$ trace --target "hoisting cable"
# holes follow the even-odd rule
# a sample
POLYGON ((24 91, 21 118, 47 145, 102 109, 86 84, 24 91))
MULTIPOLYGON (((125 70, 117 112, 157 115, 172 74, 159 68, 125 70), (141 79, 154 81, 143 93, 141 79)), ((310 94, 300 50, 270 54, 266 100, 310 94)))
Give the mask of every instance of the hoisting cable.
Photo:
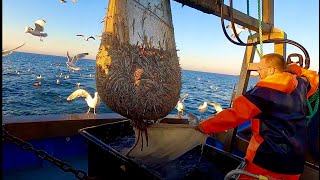
MULTIPOLYGON (((308 69, 310 65, 310 57, 307 51, 303 46, 296 42, 292 40, 288 39, 280 38, 276 38, 278 39, 272 39, 264 40, 261 42, 266 43, 273 43, 280 44, 287 43, 293 45, 297 47, 304 53, 305 57, 305 69, 308 69)), ((221 25, 224 33, 228 40, 234 44, 242 46, 255 46, 260 43, 258 42, 248 43, 239 42, 241 43, 235 41, 231 39, 226 30, 224 20, 225 19, 224 16, 223 10, 224 0, 221 0, 220 9, 221 25)), ((233 21, 233 16, 230 16, 230 21, 234 22, 233 21)), ((232 11, 231 6, 229 12, 231 12, 232 11)), ((232 4, 232 0, 230 0, 230 4, 232 4)), ((262 38, 258 38, 259 42, 260 40, 262 38)), ((235 33, 235 36, 237 36, 237 33, 235 33)), ((231 13, 230 13, 230 15, 234 15, 231 13)), ((234 23, 231 25, 234 26, 234 23)))
POLYGON ((307 125, 308 127, 313 117, 316 113, 318 111, 319 101, 319 87, 316 92, 317 93, 315 93, 307 100, 307 104, 309 112, 309 115, 305 116, 307 117, 307 125), (313 102, 315 102, 315 105, 313 109, 311 105, 313 102))
POLYGON ((69 172, 73 173, 76 178, 82 180, 94 180, 94 178, 93 177, 89 177, 85 171, 79 170, 74 169, 71 165, 56 158, 48 154, 46 151, 42 150, 38 150, 34 148, 33 147, 29 142, 24 141, 21 139, 12 135, 6 131, 3 123, 2 128, 2 139, 4 140, 8 140, 8 141, 13 143, 20 147, 21 149, 29 151, 33 153, 38 157, 43 160, 46 160, 50 162, 65 172, 69 172))
MULTIPOLYGON (((262 34, 262 27, 261 12, 261 7, 260 3, 261 5, 261 0, 257 0, 258 2, 258 15, 259 31, 259 35, 260 49, 260 54, 259 52, 260 59, 263 55, 263 49, 262 34)), ((246 0, 248 1, 250 0, 246 0)))
MULTIPOLYGON (((261 36, 258 37, 260 38, 260 47, 262 50, 262 44, 261 46, 262 40, 261 42, 262 36, 262 26, 260 12, 260 6, 261 8, 260 3, 261 3, 260 0, 258 0, 258 9, 259 7, 258 11, 259 15, 258 17, 259 25, 259 34, 260 36, 260 32, 261 32, 261 36)), ((262 52, 263 50, 259 52, 258 48, 255 45, 254 47, 256 50, 260 58, 263 56, 263 52, 262 52)), ((249 8, 250 8, 249 0, 247 0, 247 15, 250 16, 250 12, 249 8)), ((249 37, 250 37, 252 42, 254 41, 253 36, 250 29, 248 29, 248 31, 250 35, 249 37)))
MULTIPOLYGON (((259 34, 260 48, 260 52, 255 45, 255 48, 260 58, 263 56, 263 50, 262 33, 262 28, 261 11, 261 2, 260 0, 256 0, 258 1, 258 18, 259 34)), ((230 2, 229 11, 231 19, 230 18, 231 24, 231 28, 232 26, 233 33, 238 41, 243 44, 245 44, 240 38, 237 32, 236 31, 234 22, 233 13, 233 2, 232 0, 228 1, 230 2)), ((247 0, 247 13, 249 16, 249 0, 247 0)), ((252 43, 254 41, 250 29, 248 29, 250 34, 250 39, 251 37, 252 43)))

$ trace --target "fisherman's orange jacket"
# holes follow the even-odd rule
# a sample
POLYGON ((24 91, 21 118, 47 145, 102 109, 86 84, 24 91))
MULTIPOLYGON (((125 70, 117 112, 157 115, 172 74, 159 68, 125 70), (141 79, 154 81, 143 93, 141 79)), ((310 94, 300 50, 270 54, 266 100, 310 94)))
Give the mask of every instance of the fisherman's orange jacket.
POLYGON ((232 108, 223 111, 203 122, 199 125, 206 134, 210 134, 224 131, 235 127, 245 122, 249 119, 251 120, 251 127, 253 135, 248 146, 245 159, 250 162, 269 171, 281 174, 296 175, 303 173, 304 163, 304 154, 306 146, 306 102, 307 98, 317 91, 319 80, 319 75, 313 71, 304 69, 298 66, 294 66, 293 71, 296 75, 285 72, 275 74, 259 81, 254 88, 234 100, 232 108), (307 77, 308 81, 305 80, 299 76, 307 77))

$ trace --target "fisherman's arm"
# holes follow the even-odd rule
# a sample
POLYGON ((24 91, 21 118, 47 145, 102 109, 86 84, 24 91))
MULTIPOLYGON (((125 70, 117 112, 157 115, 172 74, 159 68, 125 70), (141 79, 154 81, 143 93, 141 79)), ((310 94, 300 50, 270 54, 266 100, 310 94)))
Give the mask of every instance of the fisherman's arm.
POLYGON ((199 124, 198 129, 204 133, 206 134, 210 134, 224 131, 235 127, 247 121, 262 112, 259 109, 245 97, 243 96, 239 96, 239 97, 235 99, 233 103, 233 107, 229 109, 227 109, 219 113, 215 116, 199 124))
POLYGON ((311 87, 307 95, 307 97, 309 97, 315 93, 318 87, 319 83, 319 76, 316 72, 311 70, 305 69, 299 66, 295 63, 294 63, 287 65, 287 71, 291 73, 295 74, 301 77, 302 76, 306 77, 309 82, 311 87))

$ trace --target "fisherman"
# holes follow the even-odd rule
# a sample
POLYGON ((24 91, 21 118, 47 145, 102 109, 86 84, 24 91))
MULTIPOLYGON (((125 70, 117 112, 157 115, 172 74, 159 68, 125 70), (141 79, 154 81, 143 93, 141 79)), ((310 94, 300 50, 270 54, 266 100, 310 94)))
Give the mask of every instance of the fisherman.
MULTIPOLYGON (((303 171, 305 162, 304 155, 306 148, 306 137, 307 133, 306 128, 306 104, 307 98, 314 94, 317 90, 319 82, 319 75, 313 71, 304 69, 294 63, 286 66, 283 56, 275 53, 271 53, 263 56, 258 65, 258 72, 261 79, 254 88, 234 100, 233 107, 225 110, 199 124, 196 129, 206 134, 211 134, 221 132, 235 127, 245 122, 249 119, 251 120, 251 128, 253 135, 249 143, 245 157, 246 165, 245 170, 251 173, 278 179, 298 179, 303 171)), ((239 179, 250 179, 251 177, 242 174, 239 179)))

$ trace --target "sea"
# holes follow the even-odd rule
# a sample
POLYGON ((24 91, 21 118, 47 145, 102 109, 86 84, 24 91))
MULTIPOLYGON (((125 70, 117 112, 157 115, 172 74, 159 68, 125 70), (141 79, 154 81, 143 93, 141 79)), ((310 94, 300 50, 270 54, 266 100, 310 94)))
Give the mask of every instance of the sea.
MULTIPOLYGON (((66 66, 67 57, 48 55, 19 52, 15 52, 2 58, 2 116, 18 116, 39 115, 62 114, 71 114, 84 113, 89 109, 84 99, 80 97, 71 101, 67 101, 67 97, 78 88, 76 83, 80 83, 80 88, 87 90, 93 96, 96 90, 95 73, 95 61, 87 59, 79 59, 77 64, 81 69, 72 73, 66 66), (41 82, 41 86, 34 86, 36 82, 41 82), (41 74, 42 80, 36 79, 41 74), (58 79, 61 84, 56 84, 58 79)), ((198 106, 202 104, 206 101, 212 101, 220 104, 224 109, 229 107, 232 89, 238 82, 240 76, 186 70, 182 70, 182 82, 181 97, 188 93, 188 97, 184 100, 185 109, 202 118, 206 118, 212 116, 216 109, 209 105, 208 111, 202 115, 198 110, 198 106)), ((115 113, 101 101, 100 105, 97 109, 97 113, 115 113)), ((253 87, 258 80, 257 78, 250 78, 248 88, 253 87)), ((178 114, 175 106, 169 114, 178 114)), ((94 109, 91 109, 92 114, 94 109)))

